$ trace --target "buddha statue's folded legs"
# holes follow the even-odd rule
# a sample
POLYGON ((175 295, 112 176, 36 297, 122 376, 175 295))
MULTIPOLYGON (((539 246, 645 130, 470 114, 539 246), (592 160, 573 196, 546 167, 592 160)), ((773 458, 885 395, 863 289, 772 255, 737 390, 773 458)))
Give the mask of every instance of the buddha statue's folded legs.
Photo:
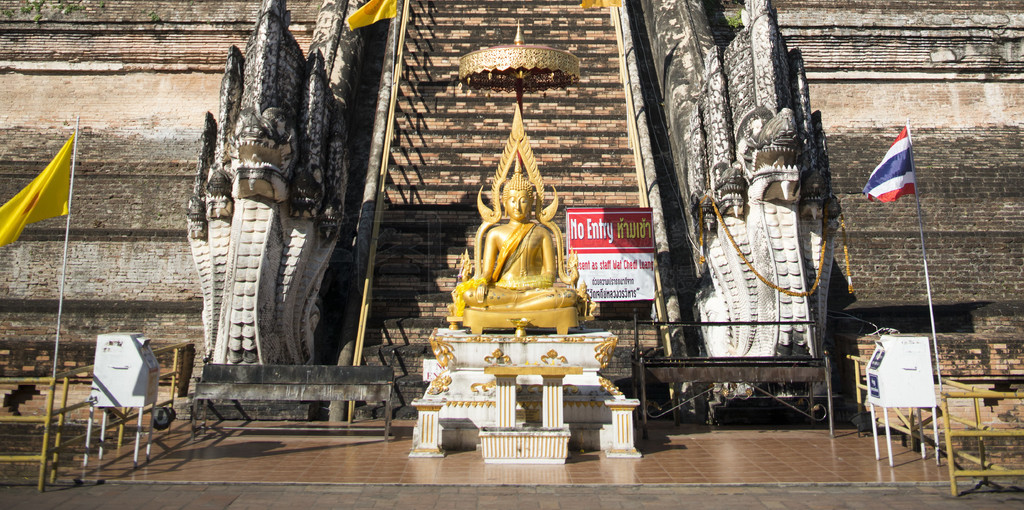
POLYGON ((468 307, 494 310, 542 310, 576 306, 578 295, 575 290, 567 288, 539 288, 523 290, 506 289, 496 285, 482 285, 463 293, 463 299, 468 307))

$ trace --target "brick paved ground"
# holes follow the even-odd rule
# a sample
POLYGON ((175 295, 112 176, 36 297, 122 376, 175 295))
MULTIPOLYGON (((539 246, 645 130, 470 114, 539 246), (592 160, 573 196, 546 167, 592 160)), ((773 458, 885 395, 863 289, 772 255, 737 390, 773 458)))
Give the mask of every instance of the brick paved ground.
POLYGON ((287 505, 292 508, 433 508, 598 509, 698 508, 751 510, 765 508, 886 508, 975 509, 1024 507, 1024 492, 986 490, 953 498, 946 484, 916 485, 745 485, 737 486, 673 485, 471 486, 356 484, 351 485, 259 484, 148 484, 133 483, 53 487, 40 495, 33 486, 0 486, 0 499, 7 510, 47 508, 59 508, 63 510, 136 508, 155 509, 199 508, 210 509, 264 509, 287 505))

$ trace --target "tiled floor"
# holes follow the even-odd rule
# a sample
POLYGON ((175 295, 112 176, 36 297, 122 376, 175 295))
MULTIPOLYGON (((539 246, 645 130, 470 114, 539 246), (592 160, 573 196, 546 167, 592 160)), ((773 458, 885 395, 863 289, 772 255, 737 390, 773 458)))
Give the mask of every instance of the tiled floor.
MULTIPOLYGON (((893 445, 895 468, 875 459, 870 436, 860 438, 853 430, 840 430, 832 440, 825 429, 796 429, 675 427, 669 422, 654 422, 649 439, 638 442, 643 459, 607 459, 598 452, 573 452, 565 465, 485 465, 478 451, 451 452, 443 459, 409 459, 413 422, 394 423, 395 440, 384 442, 377 431, 359 433, 214 430, 195 443, 189 440, 187 424, 179 423, 169 431, 155 435, 150 461, 132 470, 132 444, 128 443, 118 451, 109 449, 101 463, 93 452, 88 468, 81 467, 81 458, 61 464, 60 479, 159 481, 341 483, 461 484, 702 484, 751 483, 938 482, 947 480, 947 465, 937 466, 930 448, 927 460, 897 443, 893 445)), ((879 438, 881 451, 885 456, 884 438, 879 438)))

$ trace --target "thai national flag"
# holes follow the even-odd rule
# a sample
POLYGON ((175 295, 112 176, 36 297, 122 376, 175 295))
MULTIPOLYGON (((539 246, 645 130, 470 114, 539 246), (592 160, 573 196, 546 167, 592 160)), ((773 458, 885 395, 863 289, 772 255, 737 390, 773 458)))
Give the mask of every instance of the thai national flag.
POLYGON ((895 201, 901 196, 915 194, 915 176, 914 171, 911 139, 908 125, 901 132, 886 154, 882 162, 875 168, 863 190, 864 194, 870 199, 885 202, 895 201))

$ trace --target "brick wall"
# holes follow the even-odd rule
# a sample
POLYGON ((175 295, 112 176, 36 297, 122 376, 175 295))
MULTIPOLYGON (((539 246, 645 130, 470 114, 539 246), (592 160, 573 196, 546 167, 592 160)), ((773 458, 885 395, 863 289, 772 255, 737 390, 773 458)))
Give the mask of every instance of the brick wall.
MULTIPOLYGON (((915 158, 934 299, 941 303, 981 301, 1016 301, 1024 287, 1024 249, 1021 242, 1024 229, 1020 157, 1024 152, 1021 127, 1005 126, 997 128, 954 129, 950 128, 922 129, 914 131, 915 158)), ((897 126, 891 129, 851 130, 831 134, 828 139, 835 191, 841 197, 848 234, 854 285, 858 299, 871 302, 896 300, 914 303, 924 302, 922 258, 915 202, 912 197, 888 204, 869 202, 860 193, 865 182, 898 130, 897 126)))
MULTIPOLYGON (((943 378, 947 381, 953 380, 970 385, 980 391, 1020 392, 1024 387, 1021 383, 1023 344, 1018 334, 997 334, 983 333, 970 335, 938 334, 939 354, 943 378)), ((981 425, 990 429, 1018 429, 1024 417, 1024 401, 1018 398, 998 399, 979 399, 975 409, 975 400, 954 398, 945 401, 951 415, 970 422, 980 421, 981 425)), ((1005 468, 1021 468, 1021 443, 1019 438, 986 438, 985 451, 989 459, 1005 468)), ((840 353, 858 356, 866 360, 873 354, 875 336, 851 336, 841 335, 836 338, 841 346, 840 353)), ((842 394, 853 401, 855 372, 852 361, 843 359, 839 366, 842 394)), ((970 438, 955 438, 956 449, 974 455, 979 454, 977 440, 970 438)), ((956 392, 961 390, 947 383, 943 390, 956 392)), ((953 422, 954 429, 964 429, 964 424, 953 422)), ((861 384, 864 384, 863 376, 864 370, 861 364, 861 384)), ((941 396, 937 394, 937 399, 941 403, 941 396)))
MULTIPOLYGON (((1017 334, 995 333, 978 333, 969 335, 940 333, 937 337, 941 373, 943 377, 969 382, 981 382, 989 385, 994 380, 1006 379, 1019 380, 1020 374, 1024 373, 1024 342, 1017 334)), ((869 358, 875 349, 876 335, 854 335, 836 335, 840 353, 869 358)))
MULTIPOLYGON (((52 2, 44 3, 39 10, 26 9, 27 2, 20 0, 0 0, 0 62, 10 70, 53 69, 93 71, 154 71, 177 72, 193 70, 221 73, 228 47, 233 44, 243 47, 253 26, 261 2, 244 0, 204 1, 165 0, 149 1, 130 0, 77 2, 72 5, 83 8, 70 13, 60 12, 52 2)), ((292 0, 287 3, 292 15, 292 30, 302 47, 307 48, 321 1, 317 0, 292 0)))
MULTIPOLYGON (((945 14, 960 14, 962 18, 968 16, 978 19, 983 19, 995 13, 1015 13, 1020 11, 1018 3, 1012 0, 998 0, 985 3, 984 12, 979 12, 979 3, 965 0, 908 0, 897 3, 891 3, 884 0, 774 0, 774 4, 778 10, 783 11, 799 9, 817 10, 825 12, 833 11, 844 12, 878 11, 945 14)), ((735 0, 729 0, 730 3, 736 3, 735 0)))
MULTIPOLYGON (((51 373, 53 342, 32 342, 12 341, 0 339, 0 375, 7 377, 49 377, 51 373)), ((46 404, 50 391, 46 384, 14 383, 0 384, 0 416, 45 416, 46 404)), ((19 425, 7 423, 0 431, 0 442, 5 452, 38 450, 42 431, 34 425, 19 425)), ((91 365, 96 342, 61 342, 59 357, 58 372, 91 365)), ((92 374, 87 373, 68 379, 67 404, 72 405, 88 400, 91 390, 92 374)), ((84 433, 84 425, 89 417, 89 407, 84 407, 67 414, 67 426, 64 430, 65 439, 84 433)), ((156 402, 163 403, 170 399, 174 393, 169 378, 160 383, 156 402)), ((157 355, 162 375, 172 372, 174 360, 173 352, 157 355)), ((58 381, 54 397, 54 407, 59 408, 65 395, 62 382, 58 381)), ((175 394, 175 407, 182 411, 187 402, 175 394)), ((154 349, 174 342, 166 342, 153 339, 154 349)), ((0 478, 9 477, 9 472, 0 470, 0 478)), ((81 452, 81 445, 74 451, 81 452)), ((97 423, 100 417, 96 414, 97 423)))
MULTIPOLYGON (((62 344, 84 343, 83 358, 91 363, 95 334, 112 331, 142 331, 154 339, 170 341, 195 340, 203 337, 199 320, 201 298, 185 233, 184 204, 194 177, 198 139, 206 110, 216 112, 224 59, 231 44, 244 48, 260 2, 233 0, 218 2, 148 1, 125 0, 75 3, 85 9, 63 14, 48 3, 30 12, 22 12, 25 1, 0 0, 0 127, 5 144, 0 149, 0 200, 6 201, 38 174, 73 131, 76 115, 81 119, 72 213, 62 344)), ((27 226, 18 242, 0 249, 0 340, 25 345, 49 345, 54 336, 65 218, 53 218, 27 226)), ((292 29, 303 48, 308 46, 321 1, 291 0, 292 29)), ((29 366, 21 346, 0 356, 5 376, 15 366, 29 366)))

